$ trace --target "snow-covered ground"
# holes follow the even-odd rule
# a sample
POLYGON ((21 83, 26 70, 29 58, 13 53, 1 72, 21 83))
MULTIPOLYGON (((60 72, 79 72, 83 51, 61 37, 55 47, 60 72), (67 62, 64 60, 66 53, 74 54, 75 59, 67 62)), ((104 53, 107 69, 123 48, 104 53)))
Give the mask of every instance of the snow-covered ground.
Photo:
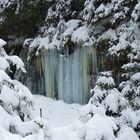
POLYGON ((42 109, 42 114, 44 119, 45 117, 51 124, 51 126, 65 126, 71 124, 74 120, 78 119, 80 115, 78 110, 81 106, 78 104, 70 104, 70 105, 65 103, 62 101, 57 101, 53 100, 53 99, 38 95, 34 95, 33 98, 34 96, 34 116, 36 117, 40 115, 40 109, 42 109))
MULTIPOLYGON (((84 106, 77 104, 69 104, 65 103, 62 101, 57 101, 53 100, 53 99, 38 95, 33 95, 34 101, 34 117, 39 116, 40 114, 40 109, 44 110, 43 111, 43 118, 46 118, 48 121, 48 128, 44 133, 43 135, 39 134, 38 138, 41 139, 40 138, 45 135, 45 140, 93 140, 100 140, 104 137, 104 140, 139 140, 139 139, 133 129, 124 125, 125 126, 122 126, 119 132, 117 137, 115 137, 114 132, 114 131, 118 129, 118 128, 114 121, 109 117, 103 115, 100 111, 96 111, 95 115, 90 119, 85 122, 81 120, 82 116, 81 112, 83 109, 88 107, 88 105, 84 106)), ((42 139, 40 140, 44 140, 44 139, 42 139)))
POLYGON ((42 109, 42 114, 43 118, 47 119, 48 121, 49 128, 46 132, 47 137, 46 140, 80 140, 80 137, 79 139, 77 133, 78 128, 81 129, 82 129, 82 123, 81 124, 78 120, 80 116, 79 112, 79 108, 81 108, 81 105, 77 104, 69 104, 65 103, 62 101, 57 101, 53 100, 53 99, 38 95, 34 95, 34 116, 35 118, 40 115, 40 109, 42 109), (80 126, 81 128, 79 128, 80 126))
MULTIPOLYGON (((31 121, 22 123, 22 122, 17 121, 18 117, 12 119, 15 121, 15 122, 17 130, 21 133, 17 134, 13 134, 7 131, 2 127, 0 127, 0 140, 94 140, 102 140, 103 137, 104 139, 105 140, 139 140, 139 139, 136 134, 131 127, 124 126, 123 125, 118 133, 117 138, 114 134, 114 130, 115 132, 118 128, 114 121, 111 118, 99 113, 100 111, 95 113, 93 117, 89 119, 85 122, 81 120, 81 106, 83 109, 83 106, 76 104, 67 104, 62 101, 56 101, 52 99, 43 96, 35 95, 33 96, 34 100, 34 111, 33 113, 35 118, 31 121), (41 118, 37 117, 40 115, 40 107, 43 111, 43 117, 41 118), (22 138, 22 134, 27 134, 27 132, 31 132, 33 133, 28 133, 28 135, 22 138)), ((4 112, 2 109, 0 113, 4 112)), ((89 106, 85 106, 84 108, 86 107, 87 108, 89 106)), ((10 122, 10 119, 6 119, 9 120, 10 122)), ((3 116, 5 115, 0 115, 3 116)))

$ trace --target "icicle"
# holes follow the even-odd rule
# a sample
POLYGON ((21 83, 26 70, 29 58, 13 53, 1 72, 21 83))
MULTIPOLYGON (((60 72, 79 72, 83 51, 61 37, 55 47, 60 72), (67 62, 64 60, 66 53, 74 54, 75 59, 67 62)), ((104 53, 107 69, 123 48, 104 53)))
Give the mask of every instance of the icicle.
POLYGON ((58 52, 58 50, 45 50, 43 53, 44 72, 45 78, 45 88, 46 96, 53 98, 57 98, 61 100, 63 100, 68 103, 80 103, 82 104, 87 102, 89 98, 89 93, 90 89, 94 86, 94 82, 96 77, 97 70, 96 61, 96 49, 92 47, 77 47, 73 54, 67 54, 69 53, 63 55, 58 52))

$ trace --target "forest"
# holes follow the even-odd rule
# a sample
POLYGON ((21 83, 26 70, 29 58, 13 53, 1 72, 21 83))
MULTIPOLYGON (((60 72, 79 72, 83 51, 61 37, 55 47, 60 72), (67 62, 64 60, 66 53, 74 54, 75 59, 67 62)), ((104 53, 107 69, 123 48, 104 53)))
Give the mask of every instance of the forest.
POLYGON ((0 140, 140 140, 140 0, 0 0, 0 140))

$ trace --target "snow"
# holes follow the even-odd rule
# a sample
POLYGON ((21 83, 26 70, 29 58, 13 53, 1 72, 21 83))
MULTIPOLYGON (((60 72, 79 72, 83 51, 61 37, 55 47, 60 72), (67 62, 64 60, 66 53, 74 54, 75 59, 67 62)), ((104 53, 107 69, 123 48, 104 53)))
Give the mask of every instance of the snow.
POLYGON ((124 50, 128 47, 129 43, 129 41, 127 41, 128 34, 126 33, 121 33, 120 37, 119 38, 119 43, 117 45, 113 45, 110 49, 109 47, 109 50, 108 50, 111 55, 116 54, 114 55, 119 55, 119 53, 117 52, 124 50))
POLYGON ((29 102, 33 101, 33 97, 30 91, 26 86, 22 85, 19 81, 15 80, 13 80, 15 90, 17 91, 16 96, 21 99, 21 100, 26 99, 27 102, 29 102))
POLYGON ((127 103, 124 97, 122 97, 120 93, 117 89, 115 89, 111 90, 111 93, 105 98, 104 102, 105 106, 107 109, 117 113, 118 111, 120 106, 125 106, 127 103))
POLYGON ((61 126, 65 125, 64 126, 69 124, 73 122, 74 120, 79 118, 79 114, 78 110, 80 107, 80 105, 76 104, 69 105, 65 103, 62 101, 56 101, 50 98, 47 98, 43 96, 37 95, 35 95, 33 101, 34 99, 35 116, 39 116, 40 114, 40 108, 41 108, 43 113, 43 117, 48 119, 50 122, 52 126, 58 126, 63 125, 61 126))
POLYGON ((131 80, 134 81, 140 81, 140 73, 135 73, 135 74, 131 76, 131 80))
POLYGON ((118 140, 139 140, 138 136, 136 134, 132 128, 125 126, 123 127, 122 127, 118 135, 118 140))
POLYGON ((12 118, 2 107, 1 105, 0 108, 0 135, 1 133, 1 127, 2 127, 7 130, 8 130, 11 122, 12 118))
POLYGON ((136 128, 140 121, 140 114, 136 112, 135 113, 132 109, 128 108, 126 110, 122 112, 122 115, 120 119, 120 123, 123 124, 127 124, 129 127, 136 128))
POLYGON ((102 97, 106 96, 107 92, 103 89, 100 88, 100 86, 96 85, 93 90, 94 92, 94 98, 99 99, 97 98, 102 98, 102 97))
MULTIPOLYGON (((118 135, 118 139, 114 134, 114 131, 118 130, 118 128, 112 118, 108 117, 105 115, 105 111, 99 107, 91 106, 89 104, 85 106, 81 106, 77 104, 67 104, 62 101, 56 101, 50 98, 47 98, 43 96, 36 95, 34 96, 35 104, 35 110, 34 115, 36 116, 40 114, 39 111, 41 107, 43 111, 43 117, 46 118, 49 123, 47 129, 47 131, 45 131, 45 135, 50 139, 55 140, 80 140, 84 138, 86 139, 84 140, 91 140, 95 139, 96 140, 100 140, 103 138, 106 140, 122 140, 126 137, 127 139, 127 133, 125 132, 130 131, 131 135, 132 134, 130 138, 138 138, 135 132, 131 128, 121 129, 121 130, 118 135), (84 114, 87 118, 87 113, 90 112, 90 109, 93 109, 94 115, 92 118, 90 117, 85 121, 84 119, 83 121, 84 114)), ((137 119, 138 121, 138 116, 137 119)))
POLYGON ((2 139, 0 136, 1 139, 8 140, 38 140, 36 135, 29 135, 25 137, 20 137, 22 136, 15 134, 8 133, 4 134, 4 136, 2 139))
POLYGON ((36 47, 38 47, 38 50, 42 48, 49 49, 60 49, 66 42, 68 38, 69 37, 71 36, 72 41, 75 42, 86 42, 88 38, 89 28, 86 26, 78 26, 80 25, 82 21, 80 20, 73 19, 66 22, 64 20, 60 20, 60 21, 57 26, 58 27, 52 27, 50 26, 48 30, 43 34, 45 34, 44 37, 39 37, 41 36, 36 37, 34 40, 29 43, 30 39, 29 42, 27 39, 24 44, 25 45, 29 45, 30 49, 36 47), (61 33, 61 37, 60 35, 61 33))
POLYGON ((73 20, 68 20, 70 21, 66 22, 67 29, 64 31, 63 35, 66 36, 67 36, 73 33, 74 31, 75 30, 76 30, 78 26, 81 22, 81 20, 77 20, 71 19, 73 20))
POLYGON ((29 40, 30 41, 26 40, 24 44, 25 45, 29 45, 30 49, 36 47, 38 47, 38 50, 42 48, 49 49, 60 49, 67 40, 67 39, 69 36, 73 36, 74 38, 73 42, 74 40, 75 42, 75 38, 79 38, 79 41, 83 40, 84 42, 87 38, 86 34, 88 33, 88 29, 85 27, 80 27, 78 28, 79 24, 80 26, 81 20, 71 19, 73 20, 70 20, 66 22, 64 20, 60 20, 60 21, 57 26, 56 28, 50 26, 48 30, 44 33, 46 35, 43 37, 39 37, 41 36, 36 37, 33 41, 29 40), (79 33, 80 31, 81 36, 80 36, 76 33, 79 33), (83 33, 83 29, 85 30, 83 33), (30 43, 28 42, 31 41, 30 43), (63 43, 61 42, 64 41, 63 43), (60 35, 61 33, 61 37, 60 35))
POLYGON ((85 42, 88 38, 88 36, 89 30, 87 26, 81 26, 83 27, 79 27, 72 35, 72 41, 77 42, 81 42, 79 41, 83 42, 81 41, 85 42))
POLYGON ((73 131, 67 127, 54 127, 56 128, 51 128, 49 132, 47 133, 49 133, 49 137, 53 140, 80 140, 80 138, 78 138, 77 133, 74 131, 73 131))
POLYGON ((83 109, 83 106, 76 104, 67 104, 62 101, 56 101, 50 98, 44 97, 45 96, 33 95, 35 104, 34 109, 35 107, 34 114, 34 119, 31 121, 23 122, 18 118, 20 117, 16 116, 12 117, 6 113, 0 105, 0 112, 2 113, 0 116, 0 123, 3 127, 2 128, 0 124, 0 139, 3 140, 45 140, 43 139, 52 140, 84 140, 82 139, 89 140, 100 140, 104 137, 104 140, 138 140, 138 138, 136 134, 132 128, 126 127, 122 127, 118 134, 117 139, 113 132, 118 130, 118 129, 117 125, 115 123, 112 118, 105 116, 105 114, 95 113, 93 117, 91 119, 91 117, 85 122, 80 119, 81 113, 80 115, 81 106, 83 109), (10 125, 14 125, 16 130, 19 134, 13 134, 7 131, 8 130, 10 125), (39 111, 41 107, 43 111, 43 118, 37 117, 37 116, 41 115, 39 111), (5 123, 4 119, 8 120, 5 123), (128 134, 129 132, 130 136, 128 134))
POLYGON ((122 70, 123 69, 125 70, 130 69, 130 70, 136 67, 140 67, 140 64, 138 62, 134 62, 132 63, 128 63, 122 66, 122 70))
POLYGON ((25 74, 26 71, 24 67, 24 63, 23 62, 18 56, 14 55, 10 56, 6 55, 5 58, 6 59, 10 61, 10 63, 11 61, 13 65, 16 65, 17 69, 21 69, 25 74))
POLYGON ((114 130, 117 130, 117 126, 116 125, 111 119, 107 117, 103 117, 99 115, 95 115, 94 117, 89 120, 86 124, 85 129, 86 132, 85 136, 85 140, 102 140, 100 139, 109 140, 113 140, 115 138, 114 134, 114 130))
POLYGON ((115 85, 114 80, 112 77, 108 77, 102 76, 103 77, 99 77, 96 83, 98 85, 105 84, 103 85, 114 86, 115 85))
POLYGON ((4 71, 8 68, 10 68, 10 66, 6 59, 2 57, 0 57, 0 61, 1 65, 0 64, 0 69, 4 71))
POLYGON ((15 96, 13 96, 17 93, 13 91, 15 90, 13 90, 9 88, 8 88, 5 84, 2 88, 0 96, 0 100, 5 104, 8 106, 8 105, 11 106, 9 105, 16 107, 18 106, 19 102, 18 98, 15 96))
POLYGON ((0 39, 0 48, 4 46, 5 44, 6 46, 6 42, 4 40, 0 39))
POLYGON ((130 85, 126 85, 121 92, 123 96, 124 95, 127 95, 129 92, 130 91, 132 90, 130 85))
POLYGON ((9 76, 2 70, 0 70, 0 83, 2 83, 6 81, 7 82, 11 83, 12 85, 13 82, 9 76))
POLYGON ((109 29, 105 32, 99 37, 99 41, 101 39, 107 39, 108 38, 113 40, 117 40, 117 36, 116 31, 110 28, 111 29, 109 29))
POLYGON ((137 4, 136 5, 131 15, 135 22, 136 21, 137 21, 140 16, 140 2, 137 4))
POLYGON ((5 44, 6 46, 6 42, 4 40, 0 39, 0 63, 1 61, 0 69, 4 71, 8 70, 7 69, 8 67, 10 71, 10 62, 12 65, 16 65, 17 70, 20 69, 21 69, 22 72, 26 73, 26 71, 24 67, 24 63, 23 62, 18 56, 14 55, 11 56, 7 55, 3 47, 5 44))
POLYGON ((99 13, 104 11, 105 7, 106 6, 102 3, 96 10, 96 13, 99 13))
MULTIPOLYGON (((77 104, 70 104, 72 105, 67 104, 62 101, 57 101, 53 100, 53 99, 38 95, 34 95, 34 102, 35 102, 34 106, 35 110, 34 113, 34 117, 39 116, 40 114, 40 107, 42 110, 44 119, 47 119, 47 125, 46 123, 47 128, 45 128, 45 131, 41 132, 43 131, 39 130, 39 135, 40 135, 38 139, 41 140, 45 140, 42 138, 46 135, 48 139, 57 140, 81 140, 78 135, 81 135, 79 131, 80 131, 82 126, 82 122, 78 121, 79 117, 79 113, 78 110, 81 106, 77 104)), ((41 124, 42 124, 40 119, 37 119, 35 120, 41 124)))
POLYGON ((92 99, 91 99, 87 105, 83 106, 79 109, 80 113, 80 120, 85 121, 83 122, 87 122, 91 117, 91 114, 89 113, 93 113, 93 115, 97 114, 103 116, 105 116, 105 111, 104 107, 100 106, 97 107, 91 103, 93 102, 92 99))

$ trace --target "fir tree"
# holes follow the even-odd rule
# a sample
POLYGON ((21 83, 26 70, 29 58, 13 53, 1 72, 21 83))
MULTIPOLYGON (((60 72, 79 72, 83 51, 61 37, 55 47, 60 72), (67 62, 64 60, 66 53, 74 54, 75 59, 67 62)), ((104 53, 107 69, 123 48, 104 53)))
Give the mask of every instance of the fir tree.
POLYGON ((122 110, 127 107, 127 102, 120 93, 116 87, 115 89, 115 83, 113 77, 112 79, 112 75, 111 72, 107 71, 108 72, 101 72, 101 74, 98 78, 94 89, 91 91, 93 91, 93 95, 90 101, 91 104, 93 104, 98 107, 104 107, 105 109, 105 111, 106 115, 113 116, 118 116, 120 115, 122 110))
MULTIPOLYGON (((11 65, 15 65, 17 69, 19 69, 24 72, 26 72, 25 68, 24 70, 24 65, 21 59, 17 56, 8 56, 3 47, 6 43, 6 42, 0 39, 0 59, 1 63, 0 68, 0 106, 2 111, 1 112, 1 113, 6 111, 7 115, 19 117, 22 122, 27 121, 32 119, 32 114, 33 104, 32 95, 28 88, 15 79, 11 79, 9 75, 8 77, 8 73, 11 71, 10 66, 11 65)), ((11 124, 12 126, 15 124, 11 124)), ((10 129, 9 131, 11 131, 10 129)))

